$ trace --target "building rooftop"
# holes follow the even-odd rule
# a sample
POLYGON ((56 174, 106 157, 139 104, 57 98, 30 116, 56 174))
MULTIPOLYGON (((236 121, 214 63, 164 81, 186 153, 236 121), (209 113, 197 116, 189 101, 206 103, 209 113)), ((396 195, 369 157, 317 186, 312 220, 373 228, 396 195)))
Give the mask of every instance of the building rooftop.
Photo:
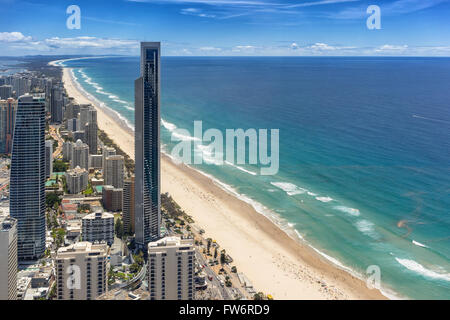
POLYGON ((192 239, 183 239, 179 237, 166 237, 154 242, 150 242, 148 245, 149 248, 154 247, 159 247, 166 246, 166 247, 173 246, 190 245, 194 244, 192 239))
POLYGON ((114 218, 114 215, 110 213, 106 212, 103 212, 100 210, 95 211, 97 212, 91 213, 82 218, 84 220, 104 219, 109 218, 114 218))

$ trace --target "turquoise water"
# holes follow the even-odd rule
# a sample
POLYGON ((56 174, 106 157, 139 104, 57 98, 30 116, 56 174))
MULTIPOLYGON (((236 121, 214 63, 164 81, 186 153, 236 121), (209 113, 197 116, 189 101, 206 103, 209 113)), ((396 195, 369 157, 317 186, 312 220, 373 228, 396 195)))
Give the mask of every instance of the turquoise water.
MULTIPOLYGON (((365 278, 368 266, 380 266, 383 291, 396 296, 421 299, 450 299, 450 113, 449 109, 450 59, 437 58, 202 58, 162 57, 162 141, 165 151, 170 152, 176 143, 170 140, 175 127, 187 129, 193 134, 193 120, 203 120, 203 129, 250 128, 280 129, 280 170, 275 176, 260 176, 257 165, 217 165, 212 161, 194 167, 219 180, 222 186, 253 205, 258 211, 271 217, 287 232, 302 238, 327 257, 365 278)), ((69 61, 64 64, 74 68, 74 74, 85 90, 117 112, 132 125, 134 121, 134 80, 139 75, 139 57, 115 57, 69 61)), ((207 150, 195 150, 208 157, 207 150)))

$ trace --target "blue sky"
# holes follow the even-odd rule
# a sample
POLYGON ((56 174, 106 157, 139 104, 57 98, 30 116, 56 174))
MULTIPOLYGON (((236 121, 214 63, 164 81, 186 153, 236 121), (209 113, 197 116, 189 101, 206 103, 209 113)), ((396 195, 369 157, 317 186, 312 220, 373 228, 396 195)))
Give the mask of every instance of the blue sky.
POLYGON ((450 0, 139 0, 41 1, 0 0, 1 15, 0 26, 0 55, 59 54, 138 54, 138 41, 162 41, 163 55, 191 55, 195 56, 212 55, 308 55, 389 55, 450 56, 450 0), (369 30, 365 23, 369 16, 366 12, 368 5, 378 5, 381 10, 381 30, 369 30), (81 8, 81 30, 66 28, 67 7, 74 4, 81 8))

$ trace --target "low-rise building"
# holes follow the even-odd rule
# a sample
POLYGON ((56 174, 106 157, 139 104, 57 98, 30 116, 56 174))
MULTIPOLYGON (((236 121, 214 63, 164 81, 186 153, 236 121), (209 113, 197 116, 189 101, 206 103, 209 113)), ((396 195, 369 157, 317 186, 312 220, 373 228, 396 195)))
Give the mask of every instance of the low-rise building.
POLYGON ((95 211, 97 212, 89 214, 82 218, 82 237, 83 241, 95 242, 98 241, 105 241, 110 247, 114 241, 114 215, 110 213, 99 211, 95 211))

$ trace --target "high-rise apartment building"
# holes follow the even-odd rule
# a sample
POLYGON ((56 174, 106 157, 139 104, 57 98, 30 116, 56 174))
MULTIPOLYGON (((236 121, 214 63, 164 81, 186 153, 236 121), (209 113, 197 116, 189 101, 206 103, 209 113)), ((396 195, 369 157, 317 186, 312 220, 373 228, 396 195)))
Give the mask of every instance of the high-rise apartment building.
POLYGON ((102 189, 102 200, 104 208, 109 211, 115 212, 120 211, 122 210, 123 190, 122 188, 114 188, 113 186, 109 185, 104 185, 102 189))
POLYGON ((45 129, 45 100, 41 98, 36 98, 30 95, 25 95, 18 98, 18 109, 16 113, 15 128, 12 148, 10 182, 10 215, 17 220, 18 230, 18 253, 19 259, 36 259, 43 255, 45 248, 45 129))
POLYGON ((123 188, 124 172, 124 157, 120 155, 114 155, 112 156, 106 157, 104 167, 104 171, 103 173, 106 186, 107 185, 111 185, 117 188, 123 188))
POLYGON ((195 251, 192 239, 182 239, 178 237, 167 237, 148 244, 148 263, 147 280, 151 300, 192 300, 194 296, 194 284, 193 280, 194 272, 194 263, 195 251))
POLYGON ((135 211, 134 207, 135 205, 134 201, 135 187, 135 180, 134 176, 129 179, 126 179, 124 182, 123 194, 122 209, 123 223, 124 231, 128 234, 134 234, 135 230, 135 211))
POLYGON ((146 250, 147 244, 160 238, 160 221, 161 217, 160 210, 160 42, 141 42, 140 77, 135 80, 135 236, 137 247, 146 250))
POLYGON ((75 244, 65 247, 59 249, 55 260, 57 288, 56 295, 58 300, 93 300, 100 295, 107 291, 107 273, 109 269, 108 256, 108 247, 106 243, 94 244, 87 242, 80 242, 75 244))
POLYGON ((12 143, 15 121, 15 116, 17 109, 17 100, 10 98, 6 99, 8 100, 0 100, 0 153, 4 153, 7 154, 11 153, 12 147, 12 143))
POLYGON ((0 88, 0 99, 4 99, 5 100, 12 97, 12 86, 10 85, 1 85, 0 88))
POLYGON ((70 162, 70 166, 72 169, 78 166, 87 170, 89 170, 89 149, 88 145, 84 143, 79 139, 73 145, 72 150, 72 154, 70 162))
POLYGON ((63 119, 64 96, 63 94, 64 90, 62 84, 58 83, 53 86, 51 90, 50 106, 51 118, 51 122, 54 123, 61 123, 63 119))
POLYGON ((68 191, 68 193, 72 194, 76 194, 79 193, 87 188, 88 184, 88 171, 85 169, 78 166, 74 168, 69 170, 65 173, 66 182, 68 191))
POLYGON ((0 212, 0 300, 17 300, 17 273, 18 267, 17 244, 17 221, 14 219, 0 212))
POLYGON ((46 140, 45 143, 45 170, 46 178, 49 178, 51 175, 53 171, 53 140, 46 140))

